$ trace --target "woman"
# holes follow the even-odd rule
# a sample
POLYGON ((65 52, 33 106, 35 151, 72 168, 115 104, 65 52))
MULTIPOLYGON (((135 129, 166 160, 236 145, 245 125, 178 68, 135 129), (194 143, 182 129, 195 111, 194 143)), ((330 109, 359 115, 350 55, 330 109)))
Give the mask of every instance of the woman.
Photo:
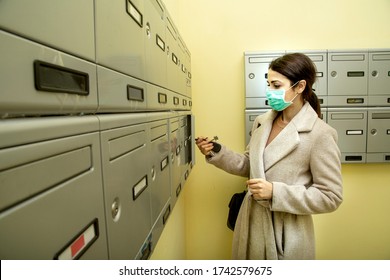
POLYGON ((312 214, 332 212, 342 203, 342 187, 340 153, 337 144, 337 132, 321 119, 319 102, 312 88, 316 78, 316 69, 311 60, 304 54, 294 53, 285 55, 271 62, 268 72, 268 88, 266 94, 270 105, 273 109, 255 119, 249 144, 244 154, 233 152, 224 145, 218 153, 212 152, 213 144, 207 138, 199 137, 195 144, 206 157, 207 162, 232 174, 249 177, 247 182, 248 192, 241 207, 234 231, 233 242, 233 259, 315 259, 315 241, 312 214))

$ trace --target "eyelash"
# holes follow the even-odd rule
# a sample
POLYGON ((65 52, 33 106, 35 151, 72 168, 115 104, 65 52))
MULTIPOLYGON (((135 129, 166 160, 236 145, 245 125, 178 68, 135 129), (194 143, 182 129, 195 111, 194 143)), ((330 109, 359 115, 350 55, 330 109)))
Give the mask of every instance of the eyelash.
MULTIPOLYGON (((273 84, 273 87, 276 89, 280 88, 280 85, 278 84, 273 84)), ((270 87, 271 86, 268 82, 267 86, 270 87)))

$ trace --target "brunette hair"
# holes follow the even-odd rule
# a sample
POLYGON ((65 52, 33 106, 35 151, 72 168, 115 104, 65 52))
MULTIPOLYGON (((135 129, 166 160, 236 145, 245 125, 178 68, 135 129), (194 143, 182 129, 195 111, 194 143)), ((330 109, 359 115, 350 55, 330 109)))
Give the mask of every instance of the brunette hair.
POLYGON ((294 84, 301 80, 306 80, 306 86, 302 94, 304 100, 308 101, 313 109, 314 109, 320 118, 321 114, 321 110, 319 101, 316 95, 313 90, 313 85, 316 80, 316 68, 313 62, 309 57, 302 53, 290 53, 273 60, 270 64, 268 68, 279 73, 286 77, 294 84))

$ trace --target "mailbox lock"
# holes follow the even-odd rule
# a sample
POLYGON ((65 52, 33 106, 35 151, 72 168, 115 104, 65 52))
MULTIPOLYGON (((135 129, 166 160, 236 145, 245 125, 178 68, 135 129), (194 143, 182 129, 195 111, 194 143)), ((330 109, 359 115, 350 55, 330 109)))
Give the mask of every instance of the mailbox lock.
POLYGON ((337 75, 337 71, 332 71, 331 74, 332 77, 336 77, 337 75))
POLYGON ((119 216, 120 212, 120 207, 119 198, 115 198, 115 199, 112 204, 111 208, 111 212, 113 220, 116 221, 118 220, 120 215, 119 216))
POLYGON ((371 133, 372 135, 376 135, 377 133, 377 129, 371 129, 371 133))
POLYGON ((372 70, 372 75, 373 77, 377 77, 378 75, 378 71, 374 70, 373 72, 372 70))
POLYGON ((250 73, 249 76, 250 79, 254 79, 255 78, 255 74, 254 73, 250 73))
POLYGON ((146 24, 146 33, 148 38, 152 37, 151 36, 151 29, 150 24, 148 21, 146 24))
POLYGON ((153 166, 151 170, 151 175, 153 182, 155 180, 156 176, 155 167, 153 166))

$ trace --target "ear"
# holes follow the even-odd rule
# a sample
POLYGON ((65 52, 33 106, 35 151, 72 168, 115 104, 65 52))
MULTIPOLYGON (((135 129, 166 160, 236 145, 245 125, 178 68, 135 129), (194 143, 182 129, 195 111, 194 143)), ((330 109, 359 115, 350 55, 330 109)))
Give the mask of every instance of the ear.
POLYGON ((297 88, 297 92, 300 94, 305 90, 306 86, 306 80, 303 80, 299 81, 299 82, 296 87, 297 88))

